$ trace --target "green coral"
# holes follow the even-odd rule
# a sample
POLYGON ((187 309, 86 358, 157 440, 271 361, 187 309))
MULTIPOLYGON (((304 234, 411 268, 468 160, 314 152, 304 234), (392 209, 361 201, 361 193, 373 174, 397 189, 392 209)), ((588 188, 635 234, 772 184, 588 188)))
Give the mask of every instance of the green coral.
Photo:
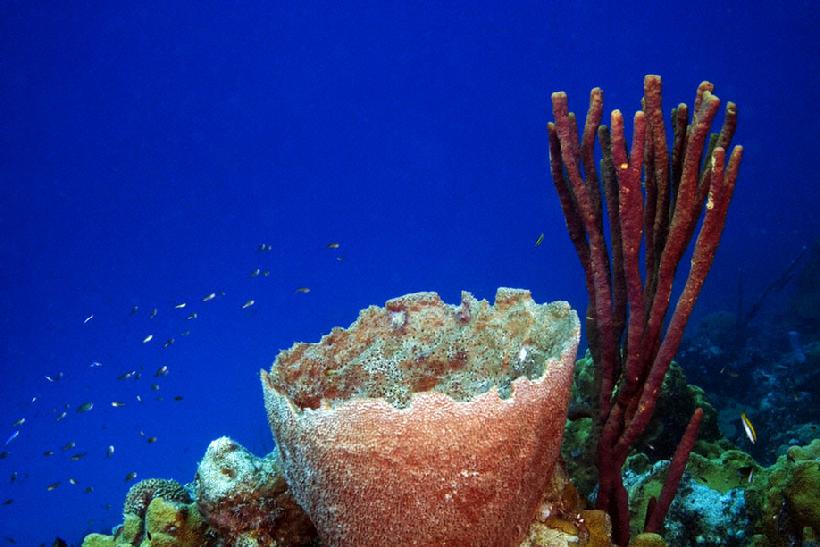
POLYGON ((210 528, 197 508, 195 504, 188 504, 178 503, 159 497, 152 500, 146 512, 145 521, 146 538, 149 542, 143 541, 140 547, 199 547, 211 544, 208 534, 210 528))
POLYGON ((753 458, 748 454, 739 450, 728 450, 720 454, 715 458, 709 458, 696 453, 690 454, 687 470, 696 480, 723 494, 734 488, 746 487, 750 477, 754 480, 755 475, 759 475, 763 468, 755 462, 753 458))
POLYGON ((786 455, 780 456, 775 464, 768 468, 747 490, 747 501, 750 511, 757 516, 755 527, 757 545, 779 545, 787 539, 806 542, 820 534, 820 439, 816 439, 808 446, 790 448, 786 455))
POLYGON ((146 479, 132 486, 125 499, 122 525, 116 528, 114 535, 90 534, 84 539, 83 547, 168 547, 172 546, 203 547, 214 544, 210 528, 185 489, 177 481, 161 479, 146 479))
POLYGON ((117 543, 114 537, 97 533, 93 533, 86 536, 82 544, 82 547, 117 547, 117 543))

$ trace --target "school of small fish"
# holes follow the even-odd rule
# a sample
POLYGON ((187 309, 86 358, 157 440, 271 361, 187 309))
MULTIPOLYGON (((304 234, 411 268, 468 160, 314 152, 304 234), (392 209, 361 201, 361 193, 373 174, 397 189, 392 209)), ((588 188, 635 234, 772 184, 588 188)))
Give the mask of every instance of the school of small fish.
MULTIPOLYGON (((108 444, 101 448, 79 446, 77 440, 64 440, 54 448, 40 449, 41 457, 58 461, 62 458, 75 462, 98 457, 113 459, 117 451, 114 444, 108 444)), ((23 434, 35 413, 32 409, 32 415, 21 416, 9 423, 11 430, 0 452, 0 460, 12 460, 13 448, 22 442, 31 441, 23 434)), ((98 411, 92 396, 89 400, 66 403, 52 410, 51 418, 57 423, 74 420, 69 416, 72 409, 76 415, 95 414, 106 411, 98 411)), ((80 475, 71 475, 43 483, 39 486, 49 492, 67 489, 63 485, 76 486, 84 482, 80 475)), ((189 321, 198 319, 200 312, 192 308, 189 300, 180 299, 168 307, 174 310, 185 310, 182 317, 189 321)), ((143 374, 141 367, 127 369, 114 377, 122 382, 138 382, 143 374)), ((81 320, 83 328, 94 329, 94 325, 103 324, 105 320, 96 317, 94 313, 86 313, 81 320)), ((58 371, 44 376, 46 384, 59 384, 68 380, 64 371, 58 371)), ((206 293, 199 298, 200 303, 210 303, 227 296, 225 292, 216 290, 206 293)), ((114 409, 126 409, 118 412, 128 412, 129 405, 126 400, 99 397, 114 409)), ((10 473, 8 483, 13 484, 23 480, 30 480, 29 472, 15 470, 10 473)), ((271 269, 257 267, 251 270, 251 278, 266 278, 271 276, 271 269)), ((336 252, 343 246, 337 241, 331 241, 324 246, 333 252, 336 261, 341 262, 344 258, 336 252)), ((101 374, 106 370, 111 370, 110 366, 104 366, 102 361, 92 359, 87 368, 102 370, 91 374, 101 374)), ((163 379, 169 375, 171 368, 166 364, 161 364, 154 373, 154 378, 163 379)), ((154 339, 157 328, 150 331, 141 337, 141 345, 149 346, 154 339)), ((147 435, 141 430, 138 435, 150 446, 158 443, 158 435, 147 435)), ((242 311, 259 306, 255 298, 249 298, 238 306, 242 311)), ((160 383, 151 383, 150 388, 158 402, 163 400, 160 383)), ((124 482, 129 483, 137 480, 138 474, 136 470, 124 470, 124 482)), ((150 320, 157 318, 163 308, 159 306, 151 306, 146 316, 150 320)), ((258 253, 269 253, 273 251, 273 244, 261 242, 257 247, 258 253)), ((129 317, 139 317, 142 309, 138 304, 132 304, 128 312, 129 317)), ((167 350, 177 342, 175 336, 169 336, 162 345, 162 350, 167 350)), ((95 492, 94 484, 85 484, 81 486, 83 493, 90 495, 95 492)), ((311 293, 311 287, 303 286, 295 288, 294 293, 305 295, 311 293)), ((177 404, 185 399, 182 394, 175 394, 170 398, 177 404)), ((3 500, 0 505, 13 505, 16 499, 10 497, 3 500)), ((31 397, 30 404, 35 406, 42 397, 38 394, 31 397)), ((138 404, 144 404, 143 396, 137 392, 134 397, 138 404)), ((186 337, 192 333, 189 329, 177 334, 186 337)), ((104 506, 110 509, 113 505, 105 502, 104 506)))

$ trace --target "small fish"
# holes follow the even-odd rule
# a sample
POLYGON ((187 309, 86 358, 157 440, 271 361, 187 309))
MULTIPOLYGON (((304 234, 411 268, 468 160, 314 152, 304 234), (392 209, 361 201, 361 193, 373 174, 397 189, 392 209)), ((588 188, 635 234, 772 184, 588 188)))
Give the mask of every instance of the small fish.
POLYGON ((4 500, 3 505, 10 505, 14 503, 14 500, 11 498, 7 498, 9 499, 4 500))
POLYGON ((21 426, 26 422, 26 418, 24 417, 22 417, 20 418, 12 424, 12 427, 17 427, 21 426))
POLYGON ((301 288, 297 288, 296 291, 297 293, 306 294, 310 293, 311 289, 307 287, 299 287, 301 288))
POLYGON ((127 404, 125 402, 121 401, 112 401, 111 404, 112 407, 117 408, 123 407, 127 404))
POLYGON ((330 249, 339 249, 340 247, 340 243, 338 242, 331 242, 327 244, 327 248, 330 249))
POLYGON ((108 447, 106 449, 106 456, 107 458, 111 458, 114 454, 115 453, 115 449, 114 445, 108 445, 108 447))
POLYGON ((38 396, 33 396, 31 400, 31 404, 33 404, 37 402, 38 398, 38 396))
POLYGON ((87 317, 83 320, 83 324, 87 324, 88 322, 94 318, 94 316, 92 313, 91 315, 87 317))
POLYGON ((155 373, 155 377, 161 377, 166 376, 169 372, 169 367, 166 365, 161 365, 163 366, 159 367, 155 373))
POLYGON ((156 443, 157 439, 157 437, 155 436, 151 436, 146 439, 146 440, 148 444, 152 444, 156 443))
POLYGON ((158 313, 158 308, 154 307, 150 313, 149 315, 149 319, 152 319, 156 317, 158 313))
POLYGON ((62 447, 62 451, 68 451, 76 447, 76 442, 74 441, 70 441, 62 447))
POLYGON ((60 482, 56 482, 49 484, 47 487, 47 491, 52 491, 56 489, 60 486, 60 482))
POLYGON ((177 396, 174 396, 174 400, 178 402, 183 400, 183 396, 179 395, 175 395, 177 396))
POLYGON ((155 383, 153 384, 151 384, 151 390, 154 391, 159 391, 160 389, 160 385, 155 383))
POLYGON ((117 380, 125 380, 130 379, 136 376, 137 372, 136 370, 131 370, 123 373, 117 377, 117 380))
POLYGON ((263 277, 269 277, 271 272, 267 269, 262 272, 263 277))
POLYGON ((63 374, 64 373, 60 372, 55 375, 46 375, 45 378, 48 382, 55 383, 59 381, 63 378, 63 374))
POLYGON ((129 482, 135 480, 137 476, 137 472, 132 471, 125 475, 124 482, 129 482))
POLYGON ((272 250, 272 245, 264 243, 262 243, 258 246, 257 250, 260 252, 268 252, 272 250))
POLYGON ((8 459, 7 458, 10 454, 8 451, 4 450, 2 451, 0 451, 0 460, 8 459))
POLYGON ((89 368, 97 368, 102 367, 102 363, 97 361, 93 361, 89 366, 89 368))
POLYGON ((250 299, 243 304, 241 308, 244 309, 245 309, 249 308, 255 304, 255 300, 251 299, 250 299))
POLYGON ((142 343, 145 344, 151 342, 153 338, 153 334, 148 334, 142 341, 142 343))
POLYGON ((166 341, 163 345, 163 349, 166 349, 175 343, 175 339, 173 337, 166 340, 166 341))
POLYGON ((87 486, 84 490, 84 491, 86 494, 90 494, 94 492, 94 488, 91 486, 87 486))
POLYGON ((138 403, 142 403, 142 400, 141 395, 137 394, 136 397, 135 397, 138 403))
POLYGON ((754 468, 752 468, 749 473, 747 480, 747 483, 751 484, 752 481, 754 476, 754 468))
POLYGON ((70 457, 71 462, 72 461, 79 461, 83 459, 84 459, 87 454, 86 452, 79 452, 74 454, 70 457))
POLYGON ((47 450, 42 453, 42 455, 45 457, 50 457, 54 455, 56 453, 52 450, 47 450))
POLYGON ((258 277, 261 273, 261 268, 257 268, 250 273, 251 277, 258 277))
POLYGON ((130 315, 133 316, 137 314, 139 310, 139 306, 137 305, 133 305, 131 309, 130 315))
POLYGON ((524 362, 525 361, 527 357, 528 351, 526 347, 522 347, 519 352, 518 354, 518 358, 519 364, 524 362))
POLYGON ((215 292, 212 292, 202 298, 202 302, 208 302, 216 298, 216 296, 217 296, 215 292))
POLYGON ((181 336, 189 336, 190 334, 190 330, 186 330, 181 333, 181 336))
POLYGON ((93 402, 88 401, 84 403, 77 407, 76 412, 79 413, 84 413, 92 410, 93 408, 93 402))
POLYGON ((56 419, 57 422, 61 421, 67 417, 67 412, 65 411, 63 411, 56 419))
POLYGON ((187 318, 189 320, 197 319, 198 315, 196 312, 193 312, 189 314, 187 318))
POLYGON ((535 242, 534 246, 537 247, 541 246, 542 242, 543 243, 545 236, 544 232, 540 233, 535 242))
POLYGON ((754 427, 752 423, 745 413, 741 413, 741 419, 746 435, 753 444, 756 443, 757 435, 754 427))
POLYGON ((6 446, 9 444, 18 437, 20 432, 19 430, 15 430, 8 438, 6 441, 4 446, 6 446))
POLYGON ((69 484, 74 485, 78 484, 77 483, 77 480, 75 478, 71 477, 68 480, 69 484))
POLYGON ((175 309, 183 309, 186 307, 187 303, 183 302, 182 302, 175 305, 175 309))
POLYGON ((11 473, 10 477, 9 482, 13 483, 17 481, 18 477, 18 473, 19 472, 15 471, 11 473))

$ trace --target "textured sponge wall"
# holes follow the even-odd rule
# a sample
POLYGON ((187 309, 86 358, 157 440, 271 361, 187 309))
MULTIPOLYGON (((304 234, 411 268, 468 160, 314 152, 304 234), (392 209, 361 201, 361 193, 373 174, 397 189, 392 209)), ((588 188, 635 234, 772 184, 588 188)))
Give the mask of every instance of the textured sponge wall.
POLYGON ((299 343, 278 355, 271 372, 270 382, 276 390, 285 394, 300 408, 318 408, 320 401, 333 405, 340 401, 360 397, 383 398, 399 407, 406 406, 412 394, 427 391, 444 392, 457 400, 466 400, 495 386, 502 397, 507 397, 512 380, 520 376, 540 377, 548 360, 559 358, 574 327, 568 305, 562 301, 538 306, 527 291, 503 288, 498 290, 494 306, 463 291, 460 306, 445 305, 436 293, 413 293, 388 301, 384 308, 372 306, 361 312, 359 318, 347 329, 336 328, 317 344, 299 343))
MULTIPOLYGON (((287 374, 277 369, 279 358, 271 373, 261 372, 269 420, 281 452, 286 478, 298 503, 307 511, 325 544, 341 546, 422 545, 480 546, 515 545, 523 539, 559 452, 579 332, 578 316, 565 304, 534 305, 528 292, 499 289, 494 307, 465 295, 461 308, 448 307, 430 292, 390 301, 384 309, 368 308, 348 331, 335 331, 319 343, 344 347, 339 360, 315 347, 294 347, 287 356, 287 374), (388 378, 411 352, 400 338, 409 335, 439 356, 453 350, 446 340, 452 334, 465 342, 455 345, 454 361, 445 363, 433 386, 410 386, 418 376, 401 372, 384 384, 397 392, 396 401, 369 395, 377 384, 362 389, 368 377, 364 374, 344 390, 328 389, 326 369, 340 370, 375 344, 396 349, 380 350, 388 362, 371 364, 384 369, 388 378), (454 382, 487 386, 470 397, 467 389, 454 399, 445 386, 454 382), (474 340, 483 336, 492 345, 489 350, 474 340), (453 325, 474 323, 468 332, 453 325), (299 370, 300 356, 311 355, 299 370), (343 343, 347 335, 360 344, 343 343), (506 381, 506 395, 498 395, 506 381), (518 363, 531 357, 533 364, 518 363), (316 379, 322 386, 310 387, 316 379)), ((343 371, 328 377, 345 377, 343 371)), ((350 370, 365 370, 363 364, 350 370)))

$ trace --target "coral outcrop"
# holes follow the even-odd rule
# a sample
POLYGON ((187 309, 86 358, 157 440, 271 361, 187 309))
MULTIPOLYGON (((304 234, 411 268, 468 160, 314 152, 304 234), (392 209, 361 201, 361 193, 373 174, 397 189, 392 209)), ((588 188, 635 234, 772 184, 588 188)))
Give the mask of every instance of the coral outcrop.
POLYGON ((123 523, 115 528, 111 535, 91 534, 84 539, 83 547, 215 547, 228 545, 242 547, 305 547, 317 544, 316 532, 309 520, 293 499, 282 475, 278 452, 274 451, 264 458, 258 458, 227 437, 221 437, 210 444, 199 466, 194 482, 184 487, 175 481, 160 479, 147 479, 132 486, 126 498, 123 523))
POLYGON ((324 545, 518 545, 526 535, 559 453, 579 332, 578 318, 566 303, 535 305, 528 291, 499 288, 494 306, 463 292, 461 306, 448 306, 434 293, 416 293, 386 302, 385 308, 369 307, 348 330, 335 329, 317 344, 298 344, 278 356, 270 372, 262 371, 261 377, 270 424, 281 452, 285 476, 297 501, 314 522, 324 545))
POLYGON ((278 451, 274 451, 265 458, 258 458, 237 443, 225 436, 211 442, 199 465, 193 485, 199 508, 224 543, 232 545, 276 545, 280 547, 292 547, 310 544, 316 538, 316 531, 308 518, 291 497, 281 471, 281 464, 278 451))

